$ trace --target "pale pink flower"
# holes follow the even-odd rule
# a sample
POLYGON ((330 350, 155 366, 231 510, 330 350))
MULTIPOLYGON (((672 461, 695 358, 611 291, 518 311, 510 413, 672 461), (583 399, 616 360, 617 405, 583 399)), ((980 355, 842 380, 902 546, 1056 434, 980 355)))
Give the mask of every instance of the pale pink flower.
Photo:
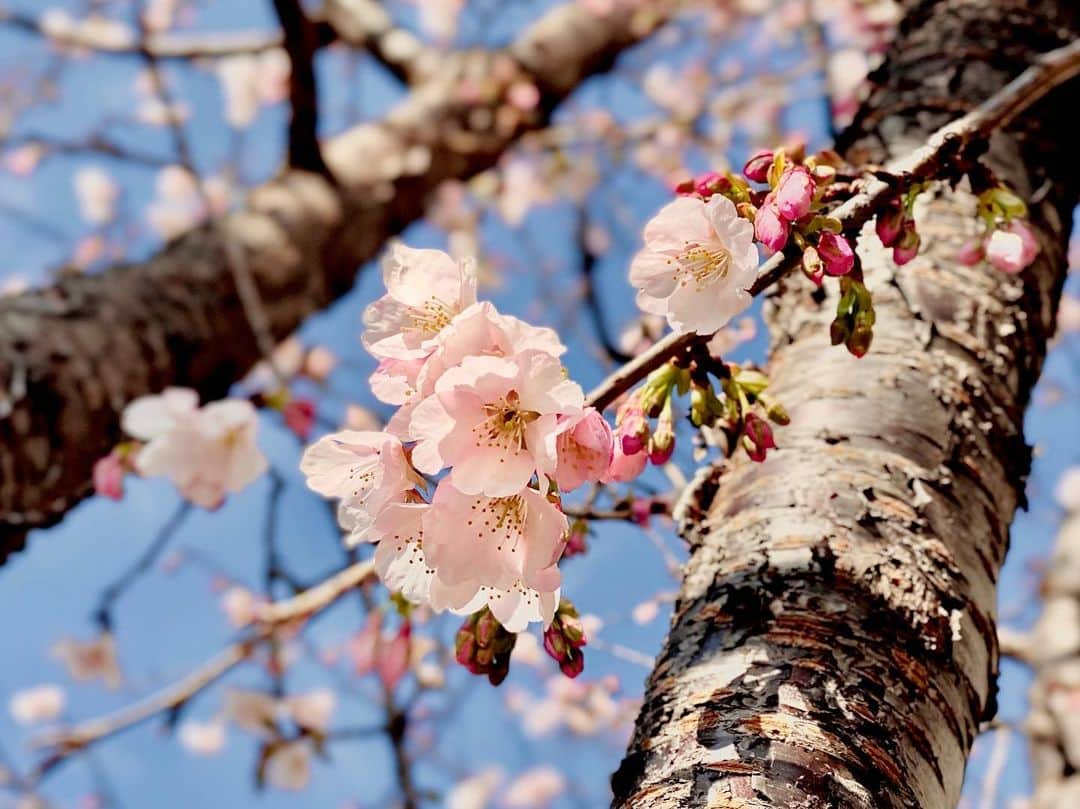
POLYGON ((424 358, 432 349, 434 339, 457 314, 476 302, 476 273, 471 261, 458 262, 442 251, 414 249, 398 243, 392 246, 383 264, 383 279, 388 293, 365 308, 363 317, 365 328, 362 339, 367 350, 378 358, 406 360, 424 358))
POLYGON ((224 704, 223 712, 225 717, 243 730, 257 735, 269 737, 275 735, 275 730, 280 712, 280 704, 276 698, 265 692, 234 688, 225 692, 223 700, 224 704))
POLYGON ((347 652, 353 666, 353 671, 360 676, 368 673, 374 669, 381 638, 382 624, 382 611, 374 610, 369 613, 363 627, 348 641, 347 652))
POLYGON ((309 739, 303 738, 277 746, 267 759, 264 772, 266 783, 277 789, 295 791, 306 787, 310 779, 312 750, 309 739))
POLYGON ((446 809, 488 809, 496 791, 503 778, 502 772, 497 768, 490 768, 480 773, 469 777, 457 783, 446 795, 446 809))
POLYGON ((443 585, 437 577, 432 586, 432 607, 438 611, 449 609, 453 614, 470 615, 486 607, 507 631, 515 634, 525 632, 530 624, 540 622, 546 629, 551 623, 560 599, 560 590, 549 591, 528 587, 520 581, 507 588, 479 586, 475 580, 452 586, 443 585))
POLYGON ((607 475, 607 480, 618 482, 628 482, 637 478, 644 470, 648 461, 648 453, 643 449, 631 454, 624 453, 622 442, 615 440, 613 457, 607 475))
POLYGON ((541 351, 553 357, 560 357, 566 350, 553 329, 533 326, 515 317, 499 313, 490 302, 485 301, 473 305, 458 315, 448 327, 435 339, 434 348, 416 377, 416 390, 419 396, 426 397, 434 392, 436 382, 446 370, 460 364, 466 357, 483 355, 501 357, 513 357, 528 351, 541 351))
POLYGON ((588 407, 579 416, 567 418, 559 427, 560 431, 557 443, 557 454, 556 481, 561 491, 571 491, 586 482, 599 480, 604 477, 612 461, 614 449, 611 427, 601 413, 594 408, 588 407))
POLYGON ((439 482, 429 510, 423 515, 424 551, 428 562, 436 571, 437 578, 449 586, 466 585, 487 586, 509 591, 521 582, 526 587, 549 593, 558 588, 560 580, 557 562, 569 524, 558 505, 536 490, 528 488, 510 496, 494 498, 466 494, 454 485, 456 472, 439 482))
POLYGON ((221 595, 220 604, 230 625, 237 629, 245 627, 253 621, 260 605, 265 602, 248 589, 240 586, 231 586, 221 595))
POLYGON ((102 167, 90 165, 79 169, 74 176, 73 182, 76 196, 81 214, 84 220, 93 225, 103 225, 113 220, 116 212, 116 204, 120 194, 120 188, 102 167))
POLYGON ((425 503, 395 503, 385 507, 376 519, 370 535, 379 541, 374 555, 375 568, 382 582, 392 591, 399 592, 409 601, 415 604, 425 604, 429 600, 434 571, 428 563, 424 551, 423 517, 429 506, 425 503))
POLYGON ((63 689, 56 685, 44 684, 16 692, 9 699, 9 710, 14 720, 21 725, 28 725, 55 720, 63 713, 66 703, 66 695, 63 689))
POLYGON ((1010 274, 1016 274, 1027 268, 1034 260, 1039 251, 1038 243, 1029 226, 1021 220, 1013 220, 1007 229, 997 229, 990 237, 986 245, 986 258, 997 269, 1010 274))
POLYGON ((81 641, 70 638, 63 638, 52 647, 52 655, 60 660, 66 667, 70 676, 78 681, 102 680, 109 688, 118 688, 122 681, 122 677, 116 656, 115 642, 111 634, 105 633, 90 641, 81 641))
POLYGON ((842 235, 836 234, 830 231, 823 231, 819 239, 817 249, 826 273, 831 276, 842 276, 847 274, 854 268, 855 254, 848 240, 842 235))
POLYGON ((215 65, 215 71, 221 84, 225 119, 233 129, 243 129, 251 125, 258 115, 260 104, 257 84, 259 79, 259 64, 256 57, 248 54, 238 54, 219 59, 215 65))
POLYGON ((560 362, 544 352, 529 351, 514 359, 478 356, 467 357, 460 365, 445 372, 435 385, 435 394, 420 402, 412 413, 408 433, 417 440, 412 459, 419 471, 432 475, 452 465, 456 487, 465 493, 504 496, 520 491, 536 473, 549 476, 555 469, 558 415, 578 413, 583 406, 584 396, 580 386, 566 379, 560 362))
POLYGON ((665 315, 673 330, 712 333, 726 325, 733 316, 749 307, 752 299, 747 290, 755 281, 758 256, 753 240, 754 226, 739 216, 732 202, 719 194, 705 202, 693 197, 680 197, 667 205, 644 227, 645 248, 632 260, 630 282, 638 288, 637 301, 640 308, 651 313, 665 315))
POLYGON ((170 388, 159 395, 141 397, 127 406, 122 419, 124 431, 146 443, 135 458, 135 470, 145 477, 165 476, 172 480, 186 499, 207 509, 218 508, 227 494, 240 492, 263 474, 269 464, 256 443, 257 414, 250 401, 235 399, 213 402, 199 409, 197 394, 190 389, 170 388))
POLYGON ((974 266, 983 260, 985 254, 981 242, 974 240, 967 240, 958 251, 955 258, 961 264, 965 266, 974 266))
POLYGON ((530 211, 537 206, 551 201, 555 197, 550 183, 542 174, 541 167, 535 159, 515 157, 505 162, 501 169, 502 182, 498 202, 500 214, 512 226, 517 227, 521 225, 530 211))
POLYGON ((1080 512, 1080 466, 1072 466, 1063 473, 1055 489, 1055 499, 1067 512, 1080 512))
POLYGON ((632 617, 635 623, 642 625, 648 624, 655 619, 659 612, 659 604, 654 598, 640 603, 632 610, 632 617))
POLYGON ((333 714, 337 706, 337 696, 331 689, 323 688, 306 693, 293 695, 285 698, 282 702, 282 708, 293 720, 299 726, 306 729, 325 732, 328 727, 333 714))
POLYGON ((12 173, 19 176, 27 176, 33 173, 45 152, 45 148, 41 143, 32 142, 12 149, 6 152, 3 159, 5 168, 12 173))
POLYGON ((545 809, 567 790, 566 780, 560 772, 549 766, 540 766, 529 770, 518 776, 508 787, 503 797, 503 805, 509 809, 545 809))
POLYGON ((403 501, 405 493, 419 482, 406 459, 400 440, 385 432, 351 431, 347 430, 325 436, 306 449, 299 465, 307 480, 307 486, 325 497, 341 499, 339 517, 343 526, 352 532, 351 542, 361 541, 380 510, 389 503, 403 501))
POLYGON ((212 720, 207 722, 185 721, 178 727, 178 739, 182 747, 192 754, 202 756, 210 756, 219 753, 224 747, 226 736, 226 729, 223 723, 217 720, 212 720))
POLYGON ((338 364, 338 359, 334 352, 324 346, 314 346, 304 357, 302 368, 302 373, 309 378, 320 383, 325 382, 338 364))
POLYGON ((383 403, 401 406, 407 404, 415 397, 417 390, 417 379, 426 362, 422 359, 402 360, 387 358, 382 360, 369 378, 369 384, 374 396, 383 403))

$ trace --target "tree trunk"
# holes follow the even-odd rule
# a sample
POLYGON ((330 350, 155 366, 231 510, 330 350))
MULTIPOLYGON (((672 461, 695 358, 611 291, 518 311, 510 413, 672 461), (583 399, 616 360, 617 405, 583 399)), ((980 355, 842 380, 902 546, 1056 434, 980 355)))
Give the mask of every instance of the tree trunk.
MULTIPOLYGON (((651 677, 629 752, 613 779, 614 807, 952 808, 960 793, 966 757, 980 721, 995 713, 995 585, 1015 507, 1021 503, 1030 454, 1022 435, 1023 410, 1041 365, 1066 269, 1065 249, 1078 187, 1076 165, 1062 142, 1080 95, 1074 81, 1008 133, 993 138, 986 162, 1028 200, 1043 252, 1019 278, 954 261, 959 246, 979 232, 971 193, 941 189, 918 213, 925 252, 900 270, 868 229, 858 247, 878 315, 873 347, 861 361, 829 345, 828 328, 836 307, 835 286, 817 303, 802 278, 787 280, 765 309, 773 339, 770 366, 774 394, 790 411, 792 422, 776 435, 780 446, 763 465, 738 457, 701 472, 679 506, 680 529, 693 548, 669 635, 651 677)), ((839 145, 853 162, 882 162, 917 145, 927 134, 998 90, 1040 54, 1073 40, 1079 27, 1073 0, 945 0, 907 3, 905 19, 855 123, 839 145)))
MULTIPOLYGON (((587 76, 608 68, 620 52, 650 33, 670 15, 670 0, 654 0, 647 11, 621 9, 599 16, 572 2, 555 8, 531 26, 504 52, 451 54, 382 122, 360 126, 324 144, 323 155, 334 176, 333 182, 313 173, 291 170, 252 192, 243 209, 188 233, 145 262, 118 267, 92 277, 68 277, 53 288, 0 300, 0 561, 22 546, 27 529, 51 525, 89 492, 92 466, 119 438, 119 416, 128 401, 171 385, 192 386, 206 398, 218 398, 261 356, 259 343, 286 337, 309 315, 350 289, 359 265, 376 255, 385 241, 422 215, 427 195, 446 179, 467 178, 491 166, 521 133, 546 125, 553 108, 587 76), (515 82, 532 82, 541 92, 537 109, 525 113, 505 103, 505 92, 515 82), (463 76, 478 76, 490 81, 484 101, 463 101, 458 91, 463 76), (252 278, 260 301, 244 309, 236 276, 252 278)), ((336 2, 336 22, 355 4, 336 2)))

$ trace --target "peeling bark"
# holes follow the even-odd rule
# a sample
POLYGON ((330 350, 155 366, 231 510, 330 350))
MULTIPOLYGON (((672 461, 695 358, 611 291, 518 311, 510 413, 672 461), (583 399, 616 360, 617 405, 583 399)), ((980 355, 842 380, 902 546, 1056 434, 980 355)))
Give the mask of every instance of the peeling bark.
POLYGON ((272 337, 283 338, 295 330, 304 319, 350 289, 360 264, 376 255, 385 241, 422 215, 425 198, 445 179, 466 178, 489 167, 524 132, 546 125, 552 109, 589 75, 607 69, 621 51, 647 35, 670 16, 669 3, 661 0, 648 15, 624 10, 598 17, 574 3, 555 8, 526 30, 506 51, 449 54, 438 72, 413 87, 408 97, 382 122, 361 126, 323 144, 323 156, 334 180, 292 169, 253 191, 243 209, 188 233, 145 262, 118 267, 92 277, 68 277, 52 288, 0 300, 0 560, 23 545, 27 529, 52 525, 89 492, 92 464, 119 439, 119 416, 126 402, 172 384, 194 387, 206 398, 219 397, 261 356, 229 270, 237 249, 254 278, 272 337), (537 109, 526 113, 504 104, 504 92, 518 80, 535 83, 542 97, 537 109), (491 76, 496 82, 490 97, 479 103, 460 100, 456 89, 463 75, 491 76), (509 69, 493 70, 496 59, 509 69))
MULTIPOLYGON (((793 423, 777 432, 780 446, 763 465, 738 457, 700 472, 679 506, 680 529, 693 548, 670 632, 651 677, 630 748, 612 783, 615 807, 952 808, 959 797, 965 761, 980 720, 993 716, 997 653, 994 620, 996 582, 1014 509, 1021 504, 1030 455, 1022 434, 1023 409, 1039 372, 1066 268, 1065 251, 1078 176, 1058 140, 1080 95, 1074 82, 1013 129, 993 138, 986 161, 1029 201, 1042 248, 1041 258, 1018 278, 952 260, 960 246, 977 232, 974 197, 962 189, 940 191, 917 213, 925 251, 909 265, 897 269, 868 228, 858 246, 878 316, 873 348, 861 361, 827 344, 836 291, 817 299, 803 279, 786 280, 765 309, 773 340, 769 366, 773 395, 789 409, 793 423)), ((1040 54, 1075 39, 1080 20, 1072 2, 926 0, 907 4, 905 21, 855 122, 838 144, 853 162, 881 162, 916 147, 932 130, 993 94, 1040 54)))

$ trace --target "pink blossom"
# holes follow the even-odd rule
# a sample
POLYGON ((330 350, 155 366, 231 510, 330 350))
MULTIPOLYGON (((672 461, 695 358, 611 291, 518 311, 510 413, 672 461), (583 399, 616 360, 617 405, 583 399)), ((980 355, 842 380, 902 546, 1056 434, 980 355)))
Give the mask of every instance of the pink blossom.
POLYGON ((894 197, 885 208, 878 213, 875 222, 875 230, 882 244, 887 247, 893 246, 900 238, 904 229, 906 218, 903 207, 900 201, 894 197))
POLYGON ((244 489, 265 471, 268 463, 256 444, 257 413, 249 401, 236 399, 214 402, 199 408, 197 394, 189 389, 171 388, 159 395, 142 397, 129 404, 123 414, 122 425, 128 434, 146 443, 135 458, 135 470, 145 477, 165 476, 172 480, 186 499, 207 509, 217 508, 228 493, 236 493, 244 489))
POLYGON ((418 376, 425 364, 424 359, 402 360, 386 358, 382 360, 369 378, 369 384, 374 395, 378 400, 388 404, 401 406, 410 402, 416 394, 418 376))
POLYGON ((316 407, 314 402, 305 398, 296 398, 289 401, 282 407, 282 416, 287 427, 298 437, 302 440, 307 440, 314 426, 316 417, 316 407))
POLYGON ((855 254, 849 242, 844 236, 836 234, 830 231, 823 231, 820 236, 817 248, 818 253, 827 274, 831 276, 842 276, 848 274, 854 266, 855 254))
POLYGON ((232 586, 225 591, 220 600, 220 604, 230 625, 235 628, 243 628, 253 621, 262 602, 251 590, 240 586, 232 586))
POLYGON ((561 425, 556 447, 557 453, 556 481, 561 491, 568 492, 587 482, 600 480, 609 468, 613 455, 613 437, 611 428, 601 413, 594 408, 588 407, 579 416, 567 418, 561 425))
POLYGON ((325 382, 338 364, 338 358, 330 349, 324 346, 314 346, 308 351, 303 360, 302 373, 309 378, 320 383, 325 382))
POLYGON ((347 647, 348 655, 352 662, 353 670, 358 676, 362 676, 374 670, 381 641, 382 625, 382 611, 374 610, 369 613, 363 626, 349 641, 347 647))
POLYGON ((893 246, 893 259, 896 264, 901 266, 913 260, 917 255, 921 245, 921 238, 916 229, 915 221, 909 218, 904 220, 903 228, 900 238, 893 246))
POLYGON ((802 166, 791 166, 783 172, 775 190, 771 195, 777 211, 787 222, 794 222, 800 219, 810 211, 815 191, 815 183, 808 170, 802 166))
POLYGON ((376 665, 378 675, 385 688, 392 691, 409 670, 410 650, 411 624, 405 621, 394 636, 380 651, 376 665))
POLYGON ((217 754, 224 748, 226 737, 226 731, 224 723, 219 720, 212 720, 208 722, 184 721, 178 728, 177 737, 180 744, 190 753, 200 756, 209 756, 217 754))
POLYGON ((111 634, 103 633, 93 640, 84 642, 69 638, 63 638, 52 647, 52 655, 63 662, 72 678, 78 681, 103 680, 108 687, 117 689, 123 680, 116 656, 115 640, 111 634))
POLYGON ((644 470, 648 461, 648 454, 643 450, 630 454, 625 453, 621 442, 616 440, 612 461, 607 474, 607 480, 621 482, 628 482, 637 478, 644 470))
POLYGON ((9 699, 9 710, 15 721, 21 725, 29 725, 58 719, 64 711, 66 703, 66 695, 63 689, 56 685, 45 684, 15 692, 9 699))
POLYGON ((91 165, 79 169, 74 176, 73 182, 81 215, 86 222, 98 226, 107 224, 115 218, 116 205, 120 195, 120 188, 106 171, 100 167, 91 165))
POLYGON ((399 439, 387 433, 346 430, 325 436, 305 450, 299 466, 307 479, 308 487, 326 497, 341 499, 339 518, 344 528, 351 531, 350 543, 363 540, 381 509, 389 503, 402 501, 406 493, 421 481, 411 469, 399 439))
POLYGON ((764 205, 757 212, 754 224, 754 234, 756 239, 772 251, 779 251, 783 249, 788 240, 790 228, 788 222, 781 217, 775 205, 767 198, 764 205))
POLYGON ((745 164, 743 170, 743 174, 750 180, 754 182, 763 183, 768 182, 768 173, 774 161, 774 153, 769 150, 762 150, 755 153, 745 164))
POLYGON ((429 602, 435 572, 428 563, 424 551, 423 517, 430 506, 425 503, 392 503, 384 508, 375 520, 370 537, 379 541, 374 556, 375 569, 381 580, 390 591, 399 592, 409 601, 416 604, 424 604, 429 602))
POLYGON ((519 776, 509 785, 503 798, 503 804, 509 809, 545 809, 567 790, 566 780, 559 771, 547 766, 540 766, 527 771, 519 776))
POLYGON ((432 606, 438 611, 448 609, 458 615, 470 615, 487 607, 506 632, 514 634, 524 632, 531 623, 540 622, 544 627, 550 624, 559 601, 560 593, 558 587, 553 591, 531 588, 519 581, 507 588, 477 586, 475 581, 453 586, 444 586, 437 579, 433 588, 432 606))
POLYGON ((412 459, 418 470, 431 475, 452 465, 456 487, 466 494, 511 495, 523 488, 535 472, 547 476, 555 471, 558 415, 580 412, 585 397, 577 384, 565 379, 561 363, 542 351, 528 351, 513 359, 479 356, 466 357, 460 365, 445 372, 435 385, 435 394, 421 402, 412 413, 408 433, 417 440, 412 459))
POLYGON ((115 450, 108 455, 96 461, 93 470, 93 481, 95 492, 99 495, 115 500, 122 499, 124 491, 123 485, 126 469, 122 456, 115 450))
POLYGON ((446 795, 446 809, 487 809, 503 777, 501 771, 496 768, 490 768, 476 775, 471 776, 455 784, 446 795))
POLYGON ((626 455, 633 455, 642 451, 646 446, 650 438, 650 430, 646 416, 640 402, 640 397, 634 393, 618 409, 616 419, 615 441, 626 455))
POLYGON ((326 687, 308 692, 289 696, 283 699, 281 703, 281 709, 290 716, 297 725, 303 728, 322 732, 326 731, 337 705, 337 695, 331 690, 326 687))
MULTIPOLYGON (((568 527, 567 519, 559 507, 535 489, 526 488, 510 496, 492 498, 464 493, 456 487, 456 472, 439 482, 429 510, 423 514, 424 551, 439 580, 452 587, 464 585, 474 593, 481 585, 507 591, 520 585, 549 593, 558 588, 560 580, 557 562, 568 527)), ((460 606, 462 594, 457 593, 451 606, 460 606)))
POLYGON ((476 302, 476 273, 471 262, 457 262, 442 251, 414 249, 401 244, 394 244, 383 264, 383 279, 388 292, 366 308, 363 316, 365 328, 362 339, 365 346, 376 358, 405 360, 422 358, 431 352, 434 339, 457 314, 476 302))
POLYGON ((739 216, 733 202, 718 194, 707 202, 691 197, 679 197, 667 205, 644 227, 645 247, 634 257, 630 271, 630 282, 638 288, 637 303, 644 311, 665 316, 675 331, 711 333, 723 327, 735 315, 749 307, 752 299, 747 290, 755 281, 758 256, 753 240, 753 226, 739 216))
POLYGON ((1015 218, 1006 229, 995 230, 986 244, 986 258, 997 269, 1010 274, 1016 274, 1027 268, 1033 262, 1039 251, 1038 243, 1029 226, 1021 220, 1015 218))

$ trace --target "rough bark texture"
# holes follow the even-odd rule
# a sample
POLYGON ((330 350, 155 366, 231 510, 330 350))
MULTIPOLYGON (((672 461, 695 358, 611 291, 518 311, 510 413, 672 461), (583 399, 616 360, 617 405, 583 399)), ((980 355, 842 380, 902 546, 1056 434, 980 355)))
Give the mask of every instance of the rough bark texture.
POLYGON ((620 51, 642 38, 668 17, 668 2, 662 0, 648 13, 621 10, 599 17, 571 2, 546 14, 504 52, 448 55, 438 72, 417 85, 385 121, 356 128, 324 144, 322 153, 336 180, 294 170, 255 190, 242 210, 188 233, 145 262, 118 267, 93 277, 69 277, 51 289, 0 300, 0 560, 23 545, 27 529, 51 525, 88 493, 92 464, 117 441, 121 408, 135 397, 173 385, 193 386, 205 397, 218 397, 261 356, 233 280, 240 263, 254 278, 272 337, 281 339, 297 328, 305 317, 348 290, 361 263, 375 256, 385 240, 422 215, 425 198, 442 180, 468 177, 490 166, 521 133, 546 123, 554 106, 588 76, 608 67, 620 51), (532 81, 542 93, 538 109, 526 114, 504 103, 505 91, 515 81, 532 81), (457 90, 465 75, 489 80, 483 100, 463 100, 457 90))
POLYGON ((1044 610, 1029 636, 1019 638, 1012 651, 1031 665, 1036 675, 1030 694, 1030 711, 1025 730, 1030 741, 1032 772, 1035 789, 1030 809, 1055 809, 1080 805, 1080 712, 1076 709, 1080 700, 1080 511, 1073 511, 1062 523, 1042 587, 1044 610))
MULTIPOLYGON (((790 410, 792 425, 778 431, 779 448, 760 466, 741 457, 701 472, 680 507, 681 529, 693 548, 668 639, 652 674, 629 752, 613 779, 615 807, 953 808, 959 796, 966 757, 980 721, 993 715, 997 651, 994 625, 995 587, 1014 509, 1021 503, 1030 454, 1022 436, 1022 412, 1040 368, 1066 266, 1065 247, 1078 185, 1076 171, 1057 141, 1080 95, 1071 85, 1011 132, 994 137, 987 161, 1028 200, 1043 250, 1038 261, 1018 278, 953 261, 957 248, 977 231, 972 195, 943 191, 918 212, 925 253, 904 268, 897 268, 869 230, 859 250, 879 316, 873 348, 861 361, 827 344, 836 297, 831 293, 817 303, 802 280, 789 280, 770 301, 765 314, 774 339, 769 368, 776 398, 790 410)), ((944 0, 908 3, 905 20, 856 122, 840 145, 854 162, 883 160, 906 152, 932 130, 994 93, 1038 55, 1074 39, 1078 9, 1070 2, 944 0)))

